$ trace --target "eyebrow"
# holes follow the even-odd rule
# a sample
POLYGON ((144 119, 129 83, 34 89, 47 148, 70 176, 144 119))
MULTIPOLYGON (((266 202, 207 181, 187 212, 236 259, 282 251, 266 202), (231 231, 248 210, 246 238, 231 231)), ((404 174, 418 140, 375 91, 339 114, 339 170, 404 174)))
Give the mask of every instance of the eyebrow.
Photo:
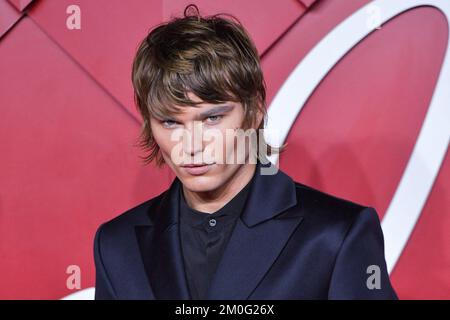
POLYGON ((209 116, 214 115, 218 113, 224 113, 228 112, 234 108, 234 106, 232 105, 223 105, 221 106, 217 106, 205 111, 200 113, 199 116, 199 118, 204 118, 209 116))
MULTIPOLYGON (((225 113, 231 111, 234 107, 234 105, 221 105, 212 108, 208 110, 201 112, 197 117, 196 115, 196 120, 200 120, 207 117, 218 114, 219 113, 225 113)), ((165 118, 161 118, 157 116, 154 117, 158 119, 158 120, 165 121, 174 121, 176 120, 171 117, 165 118)))

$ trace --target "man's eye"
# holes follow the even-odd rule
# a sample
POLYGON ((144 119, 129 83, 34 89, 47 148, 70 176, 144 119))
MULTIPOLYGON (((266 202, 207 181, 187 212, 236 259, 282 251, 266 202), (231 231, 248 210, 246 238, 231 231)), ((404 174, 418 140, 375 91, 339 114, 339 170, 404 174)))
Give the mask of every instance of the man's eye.
POLYGON ((215 123, 219 121, 223 116, 221 115, 213 115, 215 116, 210 116, 206 118, 208 123, 215 123))
POLYGON ((164 120, 160 122, 164 125, 163 126, 168 128, 173 127, 176 123, 176 121, 172 120, 164 120))

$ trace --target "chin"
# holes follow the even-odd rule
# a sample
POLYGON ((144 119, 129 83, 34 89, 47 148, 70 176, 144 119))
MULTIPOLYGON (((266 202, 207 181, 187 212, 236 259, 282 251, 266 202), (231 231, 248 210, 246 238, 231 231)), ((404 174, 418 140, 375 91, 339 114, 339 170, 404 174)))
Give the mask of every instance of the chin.
POLYGON ((220 186, 220 181, 217 180, 217 178, 205 176, 190 176, 186 177, 180 178, 181 182, 182 182, 183 186, 192 192, 205 192, 214 190, 218 187, 220 186))

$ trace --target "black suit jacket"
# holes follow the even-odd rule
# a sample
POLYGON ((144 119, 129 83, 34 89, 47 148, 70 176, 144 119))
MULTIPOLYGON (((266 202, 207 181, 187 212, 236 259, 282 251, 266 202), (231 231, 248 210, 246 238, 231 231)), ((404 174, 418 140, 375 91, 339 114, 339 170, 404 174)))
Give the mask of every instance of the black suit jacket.
MULTIPOLYGON (((287 174, 280 170, 274 175, 262 175, 260 168, 271 166, 258 163, 254 183, 245 208, 237 222, 209 288, 208 299, 396 299, 386 268, 383 237, 377 213, 373 208, 364 206, 329 195, 292 180, 287 174)), ((179 231, 178 198, 181 182, 176 177, 169 189, 157 196, 131 209, 99 227, 95 236, 94 253, 96 272, 96 299, 190 299, 182 257, 179 231)))

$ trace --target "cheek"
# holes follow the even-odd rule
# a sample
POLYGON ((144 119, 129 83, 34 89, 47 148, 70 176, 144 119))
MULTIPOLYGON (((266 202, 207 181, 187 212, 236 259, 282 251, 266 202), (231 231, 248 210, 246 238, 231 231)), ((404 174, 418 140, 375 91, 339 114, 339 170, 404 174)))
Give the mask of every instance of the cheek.
POLYGON ((167 132, 168 131, 163 129, 157 126, 153 126, 152 129, 153 136, 155 140, 155 141, 159 147, 160 151, 164 154, 170 154, 170 151, 172 147, 173 142, 171 141, 170 136, 167 132))
POLYGON ((238 153, 242 153, 241 152, 240 148, 238 148, 237 138, 236 133, 237 127, 229 127, 228 130, 223 132, 223 143, 220 147, 222 150, 223 157, 226 164, 236 164, 236 161, 238 161, 239 157, 238 153))
POLYGON ((224 148, 226 148, 227 153, 229 153, 234 150, 236 146, 234 145, 236 144, 235 131, 229 130, 228 129, 228 133, 224 135, 224 148))
POLYGON ((221 139, 218 140, 215 146, 215 148, 220 149, 225 153, 225 152, 228 154, 234 150, 235 146, 235 137, 237 126, 233 123, 231 123, 227 125, 229 126, 225 126, 220 129, 221 139))

